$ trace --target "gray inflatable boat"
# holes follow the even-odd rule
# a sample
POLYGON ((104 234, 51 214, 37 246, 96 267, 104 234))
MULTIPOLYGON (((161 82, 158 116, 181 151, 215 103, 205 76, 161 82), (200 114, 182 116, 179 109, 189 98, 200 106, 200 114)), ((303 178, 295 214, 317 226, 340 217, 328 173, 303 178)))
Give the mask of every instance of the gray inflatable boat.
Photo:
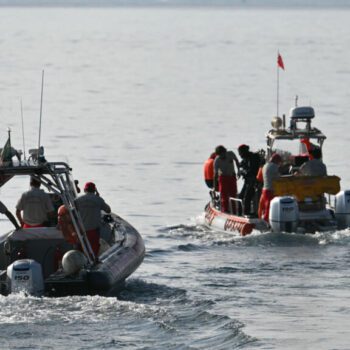
POLYGON ((27 161, 14 165, 11 161, 0 165, 0 187, 15 176, 28 175, 35 178, 45 186, 59 205, 64 205, 68 212, 77 240, 76 244, 69 243, 66 234, 57 228, 57 221, 46 227, 20 229, 3 234, 0 238, 0 293, 4 295, 22 291, 28 294, 54 296, 79 295, 90 295, 95 294, 106 295, 113 294, 122 288, 127 277, 131 275, 142 262, 145 255, 145 246, 142 238, 134 227, 117 215, 101 213, 100 244, 100 250, 97 257, 93 252, 85 232, 79 212, 74 204, 77 196, 77 188, 71 174, 71 168, 64 162, 48 162, 42 157, 34 157, 27 161))

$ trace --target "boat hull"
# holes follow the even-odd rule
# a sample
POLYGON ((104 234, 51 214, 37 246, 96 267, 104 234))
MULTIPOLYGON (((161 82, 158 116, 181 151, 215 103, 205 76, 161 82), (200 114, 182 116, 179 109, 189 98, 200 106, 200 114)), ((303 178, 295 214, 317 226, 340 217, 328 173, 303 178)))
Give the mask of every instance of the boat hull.
POLYGON ((44 228, 30 232, 23 230, 10 233, 7 238, 0 242, 0 249, 9 246, 12 254, 6 257, 2 256, 1 266, 2 272, 0 279, 1 284, 0 293, 6 295, 11 292, 11 286, 6 275, 6 268, 12 262, 18 260, 17 257, 24 259, 30 258, 38 262, 42 266, 44 281, 44 295, 51 296, 86 295, 112 295, 123 288, 127 277, 131 275, 143 261, 145 254, 145 246, 142 238, 135 228, 123 219, 113 214, 113 220, 105 226, 114 227, 114 241, 105 252, 99 255, 97 264, 89 268, 84 268, 72 275, 68 275, 60 268, 56 268, 55 253, 59 247, 61 255, 74 248, 65 241, 61 232, 54 228, 44 228), (24 252, 26 256, 21 256, 20 252, 24 252), (43 250, 46 254, 42 255, 43 250))
POLYGON ((268 230, 268 224, 263 220, 257 218, 243 217, 236 215, 224 213, 220 211, 213 206, 211 202, 206 205, 205 210, 204 221, 206 226, 212 228, 216 230, 229 232, 236 233, 242 236, 248 235, 255 229, 260 231, 264 231, 268 230))

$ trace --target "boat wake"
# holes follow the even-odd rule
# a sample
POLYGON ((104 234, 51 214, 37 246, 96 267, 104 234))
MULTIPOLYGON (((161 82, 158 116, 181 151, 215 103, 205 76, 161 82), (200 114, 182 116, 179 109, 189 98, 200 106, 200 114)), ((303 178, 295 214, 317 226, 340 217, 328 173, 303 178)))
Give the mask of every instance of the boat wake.
POLYGON ((213 310, 217 304, 212 300, 199 300, 190 298, 187 291, 181 288, 171 287, 154 283, 150 283, 139 279, 130 279, 119 298, 137 303, 147 304, 152 303, 156 313, 147 315, 159 326, 162 332, 172 333, 171 347, 166 338, 165 334, 161 335, 161 341, 157 340, 157 348, 180 348, 203 349, 209 346, 214 349, 221 349, 232 348, 257 341, 255 339, 245 334, 243 330, 245 325, 238 320, 233 320, 227 316, 216 314, 213 310))
POLYGON ((86 333, 86 327, 95 327, 93 336, 95 345, 102 348, 118 344, 128 345, 132 348, 173 349, 177 348, 192 349, 202 349, 210 347, 214 349, 222 349, 233 348, 256 342, 255 338, 251 337, 244 332, 244 324, 227 316, 214 312, 215 302, 211 300, 199 300, 189 297, 187 291, 183 289, 147 282, 137 279, 131 279, 127 284, 126 288, 118 297, 86 296, 78 296, 58 298, 38 298, 21 294, 12 294, 7 297, 0 296, 0 317, 2 321, 2 332, 5 342, 10 348, 15 344, 20 347, 25 345, 29 347, 37 348, 42 341, 36 337, 44 330, 54 328, 57 332, 52 332, 51 341, 52 337, 56 338, 58 348, 68 341, 60 336, 61 332, 70 333, 75 347, 84 347, 91 336, 86 333), (134 336, 132 341, 124 335, 129 333, 131 328, 134 336), (24 329, 18 328, 18 324, 25 325, 24 329), (16 328, 16 338, 12 337, 16 328))
POLYGON ((218 231, 207 227, 201 224, 201 217, 194 218, 195 224, 187 225, 182 224, 161 229, 161 232, 166 233, 173 238, 182 239, 183 243, 177 247, 181 250, 196 250, 210 246, 240 245, 247 246, 295 246, 340 245, 350 245, 350 229, 325 232, 318 232, 311 234, 305 234, 277 232, 261 232, 257 230, 253 230, 251 234, 246 236, 242 236, 238 233, 232 232, 218 231))

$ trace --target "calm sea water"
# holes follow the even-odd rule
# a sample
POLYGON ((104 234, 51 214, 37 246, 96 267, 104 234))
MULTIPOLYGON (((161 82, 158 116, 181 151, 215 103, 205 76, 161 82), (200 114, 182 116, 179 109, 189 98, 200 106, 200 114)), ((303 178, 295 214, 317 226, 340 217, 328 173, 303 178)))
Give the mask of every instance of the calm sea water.
MULTIPOLYGON (((287 114, 297 94, 300 104, 313 104, 317 115, 314 123, 329 136, 324 149, 324 158, 330 172, 341 176, 343 188, 350 188, 349 160, 350 60, 350 12, 346 10, 245 10, 222 8, 129 9, 125 8, 0 8, 0 143, 5 143, 8 125, 12 130, 12 143, 23 150, 20 109, 20 99, 23 103, 26 150, 37 146, 40 102, 41 69, 45 69, 45 81, 42 134, 48 161, 68 160, 80 182, 94 181, 106 201, 142 233, 147 247, 147 255, 143 264, 129 280, 125 291, 117 297, 34 298, 15 295, 0 298, 0 349, 235 349, 349 349, 350 231, 301 236, 293 234, 255 234, 245 238, 209 231, 198 224, 197 218, 202 212, 209 195, 202 178, 202 163, 218 143, 235 150, 240 143, 247 143, 255 150, 265 146, 265 134, 276 111, 276 63, 277 49, 282 53, 286 69, 280 72, 280 111, 287 114)), ((28 186, 28 178, 21 178, 7 184, 0 192, 0 199, 13 211, 18 197, 28 186)), ((11 228, 4 217, 0 217, 1 230, 11 228)))

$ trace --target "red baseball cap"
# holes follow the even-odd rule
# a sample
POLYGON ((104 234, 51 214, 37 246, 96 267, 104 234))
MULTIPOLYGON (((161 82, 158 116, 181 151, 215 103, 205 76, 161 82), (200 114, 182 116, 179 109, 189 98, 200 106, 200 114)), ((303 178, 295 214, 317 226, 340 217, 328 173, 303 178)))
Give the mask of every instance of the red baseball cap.
POLYGON ((96 185, 92 182, 87 182, 84 187, 84 191, 92 192, 96 191, 96 185))

